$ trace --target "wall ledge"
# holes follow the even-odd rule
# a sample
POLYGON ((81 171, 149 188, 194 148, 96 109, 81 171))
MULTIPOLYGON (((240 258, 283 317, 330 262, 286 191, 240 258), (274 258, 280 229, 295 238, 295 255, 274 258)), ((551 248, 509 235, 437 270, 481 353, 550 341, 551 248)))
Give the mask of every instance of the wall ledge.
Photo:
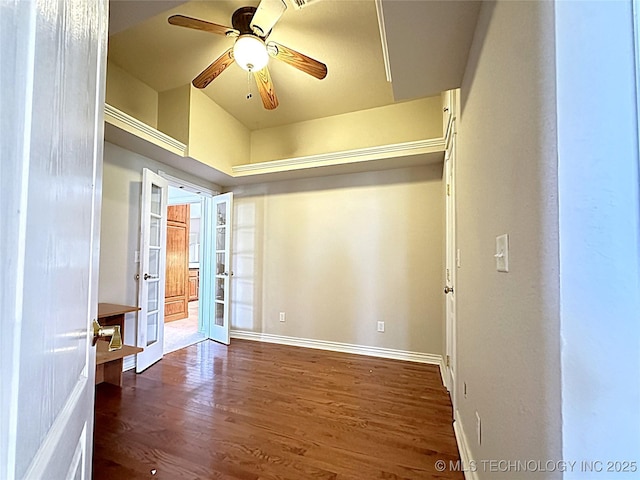
POLYGON ((233 174, 242 175, 252 175, 262 173, 268 173, 342 164, 362 162, 414 155, 418 155, 444 151, 445 147, 445 138, 440 138, 422 140, 342 151, 312 155, 240 165, 232 167, 233 174))
POLYGON ((188 146, 105 102, 104 112, 105 128, 105 140, 131 151, 166 164, 221 186, 234 186, 244 184, 296 179, 348 173, 354 173, 420 166, 438 163, 443 161, 446 143, 445 138, 435 138, 349 150, 233 166, 230 172, 226 173, 212 165, 190 157, 188 146))
POLYGON ((187 155, 187 146, 175 139, 110 105, 105 103, 104 112, 105 121, 171 152, 184 157, 187 155))
POLYGON ((426 364, 441 365, 442 359, 441 355, 382 348, 328 341, 285 336, 270 334, 235 330, 231 330, 230 335, 231 338, 256 341, 324 350, 346 353, 364 355, 426 364))

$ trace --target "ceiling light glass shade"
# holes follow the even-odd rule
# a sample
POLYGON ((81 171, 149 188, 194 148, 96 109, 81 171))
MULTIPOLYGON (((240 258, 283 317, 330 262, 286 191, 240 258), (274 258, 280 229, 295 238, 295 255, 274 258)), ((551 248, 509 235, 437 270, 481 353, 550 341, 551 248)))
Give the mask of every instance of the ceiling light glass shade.
POLYGON ((233 48, 233 52, 235 60, 241 68, 247 71, 256 72, 261 70, 267 65, 269 57, 265 43, 257 37, 252 35, 241 35, 236 41, 233 48))

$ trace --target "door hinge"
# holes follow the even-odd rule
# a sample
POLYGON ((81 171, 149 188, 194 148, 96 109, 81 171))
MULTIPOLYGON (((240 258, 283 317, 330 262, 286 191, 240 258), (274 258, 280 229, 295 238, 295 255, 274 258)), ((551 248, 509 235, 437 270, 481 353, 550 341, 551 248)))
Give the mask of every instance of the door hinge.
POLYGON ((451 190, 450 188, 450 184, 448 183, 446 188, 447 194, 447 196, 450 196, 451 195, 450 190, 451 190))
POLYGON ((446 366, 449 367, 450 367, 450 356, 448 355, 446 355, 446 366))

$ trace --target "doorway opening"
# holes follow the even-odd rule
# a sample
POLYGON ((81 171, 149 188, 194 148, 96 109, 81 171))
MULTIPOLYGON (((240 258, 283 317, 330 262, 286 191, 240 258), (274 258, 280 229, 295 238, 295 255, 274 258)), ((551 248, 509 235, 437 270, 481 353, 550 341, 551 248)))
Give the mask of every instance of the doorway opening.
POLYGON ((168 198, 167 233, 167 254, 165 281, 165 294, 164 305, 165 313, 163 354, 166 354, 207 339, 206 331, 200 312, 200 277, 202 257, 201 252, 202 238, 206 231, 203 227, 203 210, 204 196, 182 185, 176 186, 170 183, 168 198))

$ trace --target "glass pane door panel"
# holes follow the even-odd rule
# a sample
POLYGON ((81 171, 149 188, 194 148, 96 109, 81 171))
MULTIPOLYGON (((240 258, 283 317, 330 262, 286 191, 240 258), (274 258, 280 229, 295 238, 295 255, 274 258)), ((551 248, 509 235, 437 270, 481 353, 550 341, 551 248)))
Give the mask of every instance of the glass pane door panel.
POLYGON ((150 241, 149 245, 152 247, 160 247, 161 223, 161 218, 150 217, 150 241))
POLYGON ((222 226, 226 225, 226 205, 227 204, 221 203, 217 205, 217 225, 222 225, 222 226))
POLYGON ((160 215, 161 213, 162 189, 158 186, 154 184, 151 189, 151 213, 156 215, 160 215))
POLYGON ((147 346, 148 346, 158 341, 158 315, 157 311, 154 313, 152 313, 147 316, 147 346))
POLYGON ((215 292, 216 292, 215 296, 216 300, 223 301, 225 300, 225 291, 224 287, 225 279, 223 278, 216 278, 216 288, 215 292))
POLYGON ((226 245, 226 236, 225 227, 217 227, 216 230, 216 250, 221 251, 219 250, 224 250, 226 245))
POLYGON ((153 276, 158 276, 160 272, 160 250, 154 247, 150 247, 149 254, 149 274, 153 276))
POLYGON ((147 311, 151 312, 158 310, 158 303, 159 281, 152 281, 147 283, 148 294, 147 301, 147 311))
POLYGON ((223 274, 226 270, 225 254, 223 253, 217 253, 216 256, 216 275, 218 275, 223 274))
POLYGON ((220 326, 224 326, 224 304, 216 302, 215 307, 215 325, 220 326))

